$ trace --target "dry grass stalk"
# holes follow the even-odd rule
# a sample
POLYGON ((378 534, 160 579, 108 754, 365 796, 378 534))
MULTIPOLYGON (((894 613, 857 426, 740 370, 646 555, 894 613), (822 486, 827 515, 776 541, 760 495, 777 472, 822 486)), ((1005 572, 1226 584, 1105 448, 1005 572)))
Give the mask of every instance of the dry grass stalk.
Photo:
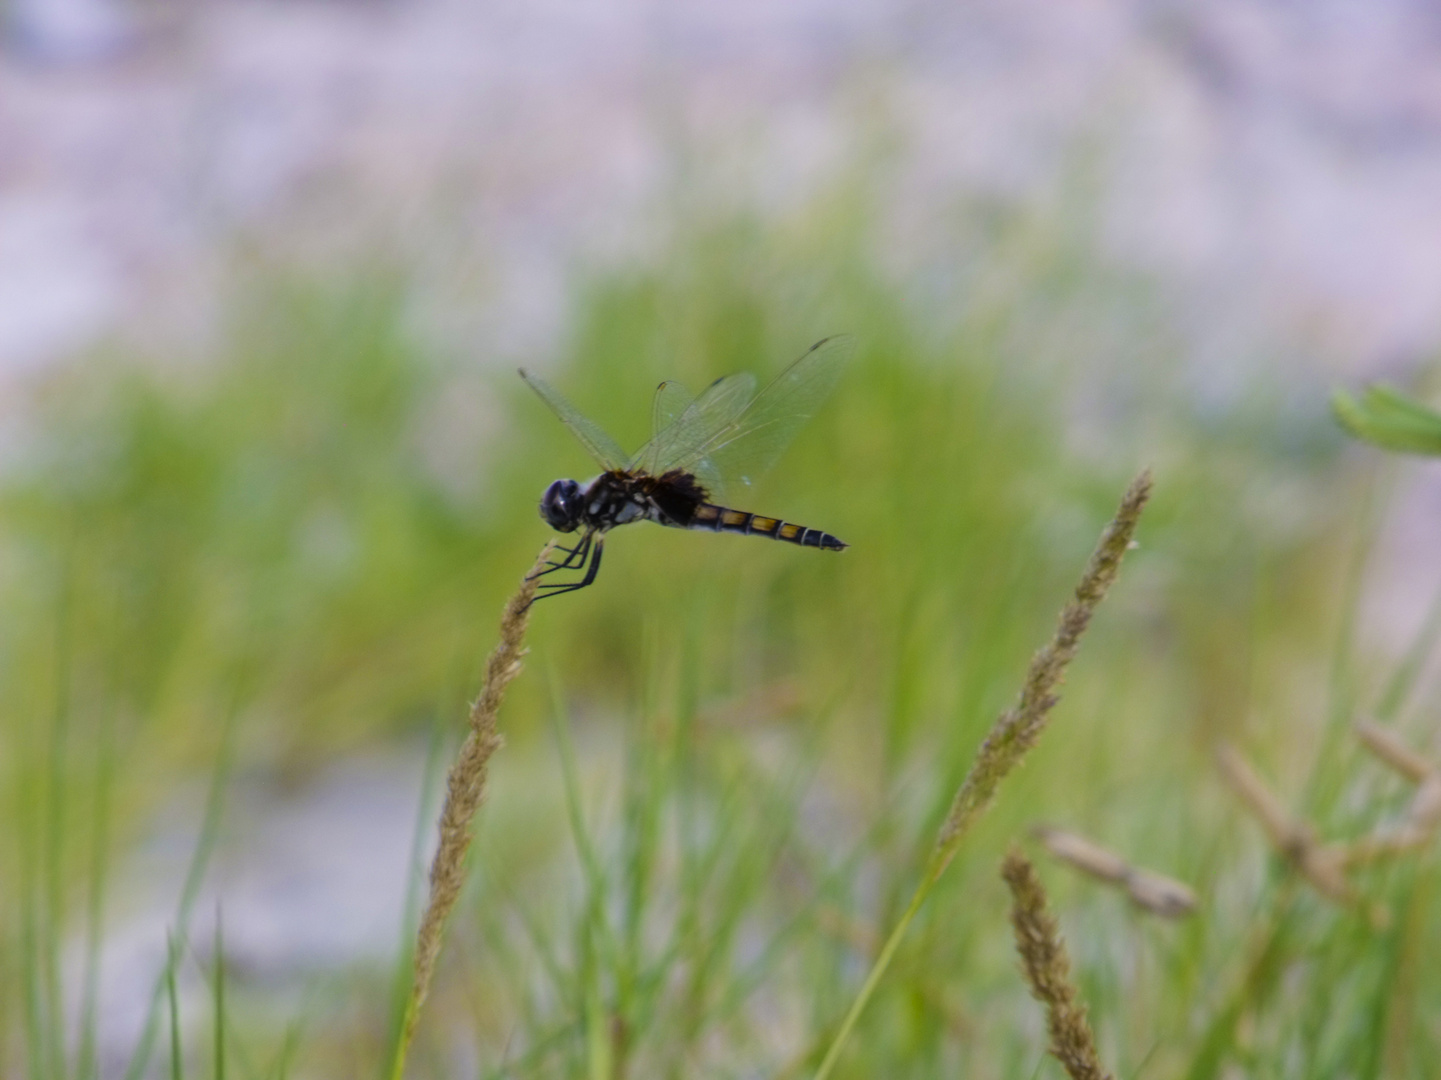
POLYGON ((1320 893, 1340 903, 1349 904, 1356 900, 1356 893, 1342 872, 1349 861, 1349 850, 1343 845, 1322 845, 1310 826, 1291 817, 1281 803, 1238 752, 1228 744, 1222 746, 1217 757, 1221 773, 1233 790, 1247 805, 1260 822, 1274 846, 1320 893))
MULTIPOLYGON (((1355 725, 1358 738, 1384 763, 1419 786, 1401 824, 1346 844, 1322 844, 1308 825, 1292 818, 1236 750, 1224 745, 1217 757, 1224 778, 1258 818, 1273 844, 1320 893, 1343 904, 1354 904, 1359 896, 1345 875, 1352 868, 1413 853, 1433 840, 1441 823, 1441 768, 1379 725, 1363 721, 1355 725)), ((1373 924, 1379 927, 1389 923, 1389 912, 1380 905, 1367 912, 1373 924)))
POLYGON ((1093 1034, 1086 1018, 1086 1010, 1070 977, 1070 964, 1056 921, 1048 910, 1045 892, 1030 862, 1014 848, 1003 862, 1002 874, 1012 893, 1011 919, 1026 978, 1033 996, 1045 1005, 1051 1053, 1058 1059, 1072 1080, 1110 1080, 1100 1063, 1093 1034))
POLYGON ((1345 849, 1346 865, 1349 869, 1409 854, 1424 846, 1430 838, 1429 833, 1404 825, 1396 828, 1359 839, 1345 849))
POLYGON ((1401 824, 1355 841, 1346 850, 1346 866, 1358 866, 1413 853, 1428 845, 1434 838, 1441 820, 1441 776, 1429 778, 1417 792, 1401 824))
POLYGON ((1358 865, 1414 852, 1432 841, 1441 823, 1441 767, 1408 746, 1387 729, 1374 723, 1363 721, 1356 725, 1357 736, 1378 758, 1419 786, 1400 825, 1355 842, 1348 851, 1348 865, 1358 865))
POLYGON ((1383 762, 1414 783, 1422 783, 1438 771, 1436 764, 1407 745, 1389 729, 1371 721, 1359 721, 1355 726, 1356 733, 1364 745, 1383 762))
POLYGON ((1032 831, 1052 855, 1098 880, 1121 887, 1137 907, 1163 917, 1176 918, 1192 913, 1196 906, 1196 897, 1189 887, 1169 877, 1133 866, 1120 856, 1076 834, 1057 829, 1041 827, 1032 831))
POLYGON ((1374 723, 1362 721, 1356 725, 1357 734, 1365 745, 1379 758, 1406 778, 1417 784, 1418 788, 1408 809, 1403 828, 1418 832, 1428 839, 1441 823, 1441 767, 1403 742, 1389 730, 1374 723))
POLYGON ((1195 893, 1187 886, 1169 877, 1134 867, 1126 883, 1126 889, 1132 903, 1144 910, 1165 918, 1179 918, 1192 914, 1198 905, 1195 893))
POLYGON ((1223 744, 1217 753, 1217 763, 1225 780, 1252 811, 1275 846, 1284 851, 1290 851, 1314 841, 1310 829, 1303 824, 1292 820, 1284 805, 1270 790, 1235 748, 1229 744, 1223 744))
POLYGON ((1114 582, 1152 488, 1151 474, 1145 469, 1128 486, 1115 516, 1105 529, 1069 604, 1063 609, 1054 638, 1033 657, 1017 704, 998 718, 956 794, 934 844, 924 874, 906 910, 891 931, 815 1073, 815 1080, 825 1080, 834 1068, 856 1022, 896 953, 909 925, 957 851, 967 830, 992 803, 998 785, 1037 741, 1056 702, 1059 685, 1096 608, 1114 582))
POLYGON ((1131 868, 1123 858, 1079 835, 1050 827, 1038 826, 1031 833, 1057 858, 1104 882, 1116 884, 1123 884, 1131 868))
POLYGON ((1054 638, 1032 658, 1018 702, 998 719, 977 753, 977 757, 955 797, 936 842, 928 873, 930 880, 937 879, 954 856, 963 835, 992 802, 999 783, 1036 743, 1058 698, 1057 691, 1094 612, 1115 580, 1153 486, 1149 470, 1141 472, 1126 490, 1115 517, 1103 533, 1070 603, 1063 609, 1054 638))
POLYGON ((392 1070, 392 1080, 399 1080, 439 954, 445 925, 464 883, 465 859, 471 840, 471 822, 485 799, 489 759, 504 742, 497 728, 497 714, 507 686, 520 672, 530 608, 535 596, 540 573, 554 549, 554 541, 546 545, 517 591, 504 606, 499 642, 486 660, 482 692, 469 709, 469 731, 448 774, 445 800, 439 822, 439 844, 430 869, 430 886, 426 909, 418 931, 413 963, 413 978, 392 1070))

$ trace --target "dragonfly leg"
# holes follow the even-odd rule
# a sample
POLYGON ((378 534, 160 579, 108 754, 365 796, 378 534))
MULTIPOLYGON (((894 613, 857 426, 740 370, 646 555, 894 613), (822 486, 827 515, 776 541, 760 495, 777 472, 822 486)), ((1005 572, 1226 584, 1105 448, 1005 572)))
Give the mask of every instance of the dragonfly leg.
POLYGON ((591 585, 597 576, 603 551, 603 537, 596 537, 590 551, 589 564, 585 575, 579 582, 561 582, 539 585, 538 589, 550 590, 538 594, 535 600, 578 590, 591 585))
POLYGON ((558 570, 574 567, 583 567, 588 557, 594 533, 588 531, 575 546, 568 549, 562 546, 558 549, 566 553, 565 560, 559 561, 552 560, 547 562, 548 569, 540 571, 532 576, 532 580, 558 570))

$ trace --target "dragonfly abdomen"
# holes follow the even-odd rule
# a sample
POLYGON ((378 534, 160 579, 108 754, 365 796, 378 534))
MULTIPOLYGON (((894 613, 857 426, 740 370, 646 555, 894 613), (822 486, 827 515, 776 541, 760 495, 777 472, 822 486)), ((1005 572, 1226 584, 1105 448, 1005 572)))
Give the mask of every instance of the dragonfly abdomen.
POLYGON ((718 532, 729 532, 763 536, 804 546, 832 550, 844 550, 848 545, 833 535, 820 530, 777 519, 703 502, 696 510, 688 526, 693 529, 706 529, 718 532))

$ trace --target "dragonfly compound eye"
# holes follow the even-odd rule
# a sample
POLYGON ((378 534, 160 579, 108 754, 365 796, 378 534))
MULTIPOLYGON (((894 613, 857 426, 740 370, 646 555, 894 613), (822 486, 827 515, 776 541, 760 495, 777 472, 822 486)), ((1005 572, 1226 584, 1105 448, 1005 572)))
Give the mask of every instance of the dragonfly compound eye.
POLYGON ((575 480, 556 480, 549 486, 543 496, 539 506, 540 514, 553 529, 562 532, 574 531, 579 525, 582 506, 582 494, 580 486, 575 480))

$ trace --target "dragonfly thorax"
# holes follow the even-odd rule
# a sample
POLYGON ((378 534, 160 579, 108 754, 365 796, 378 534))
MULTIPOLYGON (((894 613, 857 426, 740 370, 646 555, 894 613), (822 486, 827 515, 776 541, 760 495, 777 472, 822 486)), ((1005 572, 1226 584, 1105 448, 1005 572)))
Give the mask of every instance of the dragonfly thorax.
POLYGON ((560 532, 572 532, 581 524, 585 509, 584 493, 580 484, 572 479, 559 479, 550 484, 543 496, 539 506, 540 515, 554 529, 560 532))

